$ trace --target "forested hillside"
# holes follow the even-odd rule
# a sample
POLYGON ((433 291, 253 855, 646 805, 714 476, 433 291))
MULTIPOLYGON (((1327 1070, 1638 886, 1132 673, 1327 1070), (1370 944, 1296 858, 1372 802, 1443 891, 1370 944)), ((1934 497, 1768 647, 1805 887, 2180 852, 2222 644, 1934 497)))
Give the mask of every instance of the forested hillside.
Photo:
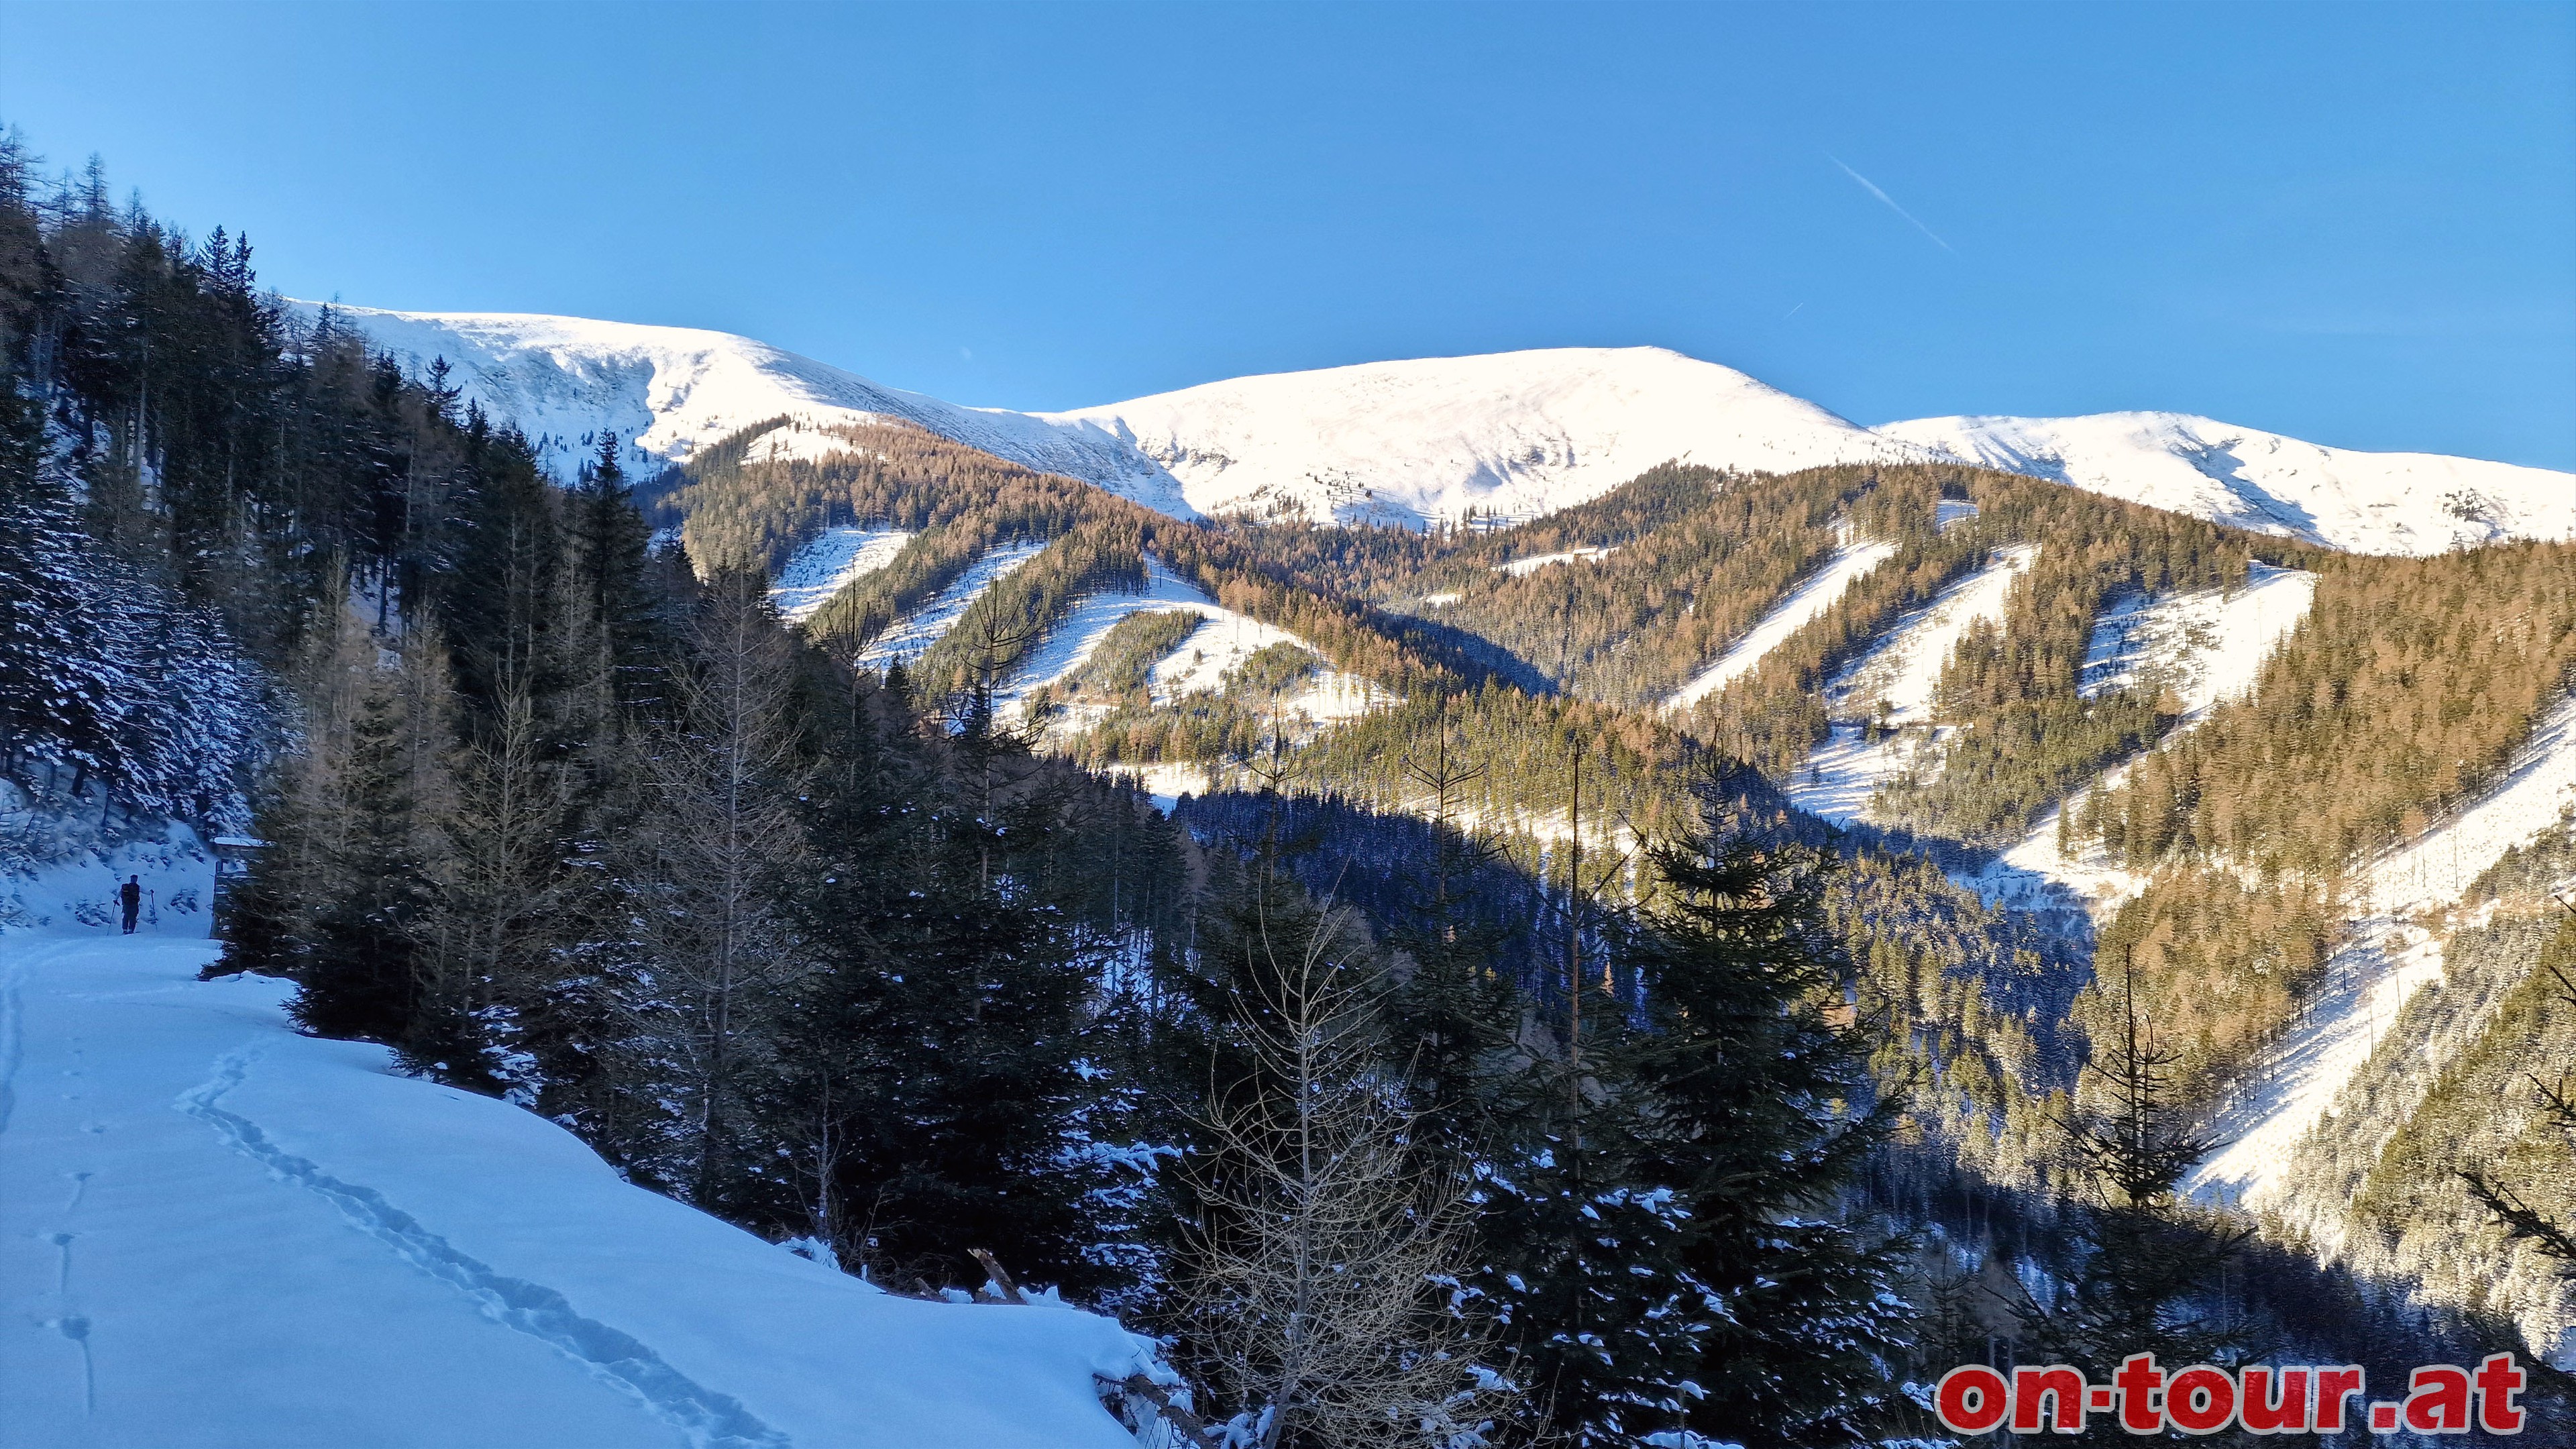
MULTIPOLYGON (((9 586, 8 776, 29 820, 248 833, 255 860, 226 900, 224 972, 282 977, 306 1031, 385 1044, 403 1072, 548 1116, 640 1183, 901 1294, 1017 1296, 1007 1273, 1157 1333, 1191 1400, 1144 1379, 1106 1387, 1133 1423, 1270 1425, 1277 1442, 1639 1441, 1685 1428, 1781 1443, 1858 1443, 1911 1422, 1907 1238, 1846 1193, 1896 1122, 1869 1069, 1878 1029, 1841 1006, 1861 978, 1836 855, 1768 816, 1660 798, 1654 836, 1581 873, 1570 981, 1505 980, 1461 872, 1485 847, 1449 829, 1397 851, 1429 897, 1363 910, 1304 866, 1274 819, 1300 784, 1277 775, 1234 829, 1183 830, 1130 785, 1086 773, 996 700, 1016 644, 1148 560, 1399 700, 1505 696, 1453 637, 1305 587, 1244 542, 907 432, 861 430, 847 462, 756 464, 817 498, 809 523, 727 514, 720 463, 673 495, 687 547, 659 546, 610 436, 569 489, 549 480, 528 440, 429 374, 408 377, 322 314, 308 327, 258 290, 246 244, 107 206, 103 178, 49 188, 14 150, 0 179, 11 436, 0 491, 39 588, 9 586), (921 552, 792 629, 769 601, 763 568, 815 526, 884 520, 915 529, 921 552), (858 663, 872 634, 978 547, 1014 538, 1051 545, 959 615, 997 627, 882 672, 858 663), (146 643, 189 650, 157 680, 127 660, 146 643), (115 706, 94 718, 63 703, 74 688, 115 706)), ((1565 892, 1498 856, 1477 869, 1540 911, 1565 892)), ((1308 666, 1255 649, 1228 678, 1283 690, 1308 666)))
POLYGON ((1010 1298, 1040 1284, 1153 1336, 1175 1381, 1107 1386, 1129 1427, 1279 1426, 1273 1443, 1864 1444, 1932 1435, 1918 1390, 1954 1363, 2287 1352, 2400 1366, 2512 1340, 2544 1356, 2571 1320, 2544 1228, 2572 1212, 2550 1094, 2575 1065, 2562 805, 2576 664, 2576 544, 2511 542, 2417 559, 2348 556, 2009 473, 1921 460, 1744 475, 1671 462, 1544 518, 1411 528, 1182 520, 889 418, 765 420, 648 479, 612 433, 564 483, 514 421, 260 290, 247 241, 112 205, 101 169, 51 183, 13 142, 0 159, 0 747, 11 880, 137 842, 237 842, 219 966, 287 981, 304 1030, 386 1046, 405 1073, 548 1117, 638 1183, 905 1296, 1010 1298), (2241 1122, 2281 1139, 2241 1198, 2192 1186, 2241 1122), (2124 1140, 2156 1171, 2109 1173, 2124 1140), (2163 1276, 2124 1270, 2152 1238, 2163 1276))

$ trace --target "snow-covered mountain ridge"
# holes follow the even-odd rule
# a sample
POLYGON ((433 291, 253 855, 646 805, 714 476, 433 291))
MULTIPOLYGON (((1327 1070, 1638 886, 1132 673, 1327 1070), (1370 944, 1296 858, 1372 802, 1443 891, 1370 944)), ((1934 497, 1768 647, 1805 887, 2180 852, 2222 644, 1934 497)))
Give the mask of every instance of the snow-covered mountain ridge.
MULTIPOLYGON (((402 312, 334 306, 333 315, 417 373, 444 356, 466 395, 534 437, 557 474, 570 478, 602 429, 617 429, 642 459, 676 463, 745 426, 784 414, 823 424, 894 418, 1041 471, 1082 479, 1179 518, 1221 513, 1330 522, 1430 523, 1476 512, 1523 520, 1582 503, 1669 459, 1740 471, 1780 472, 1835 463, 1957 461, 2035 476, 2214 521, 2360 552, 2422 554, 2509 538, 2576 538, 2576 474, 2445 456, 2338 449, 2186 414, 2141 412, 2071 418, 1943 417, 1863 427, 1733 369, 1656 347, 1566 348, 1369 364, 1232 379, 1096 407, 1037 414, 955 405, 729 333, 528 314, 402 312)), ((308 322, 319 304, 290 304, 308 322)))
POLYGON ((2512 538, 2576 538, 2576 474, 2432 454, 2365 452, 2334 448, 2197 416, 2164 412, 2121 412, 2068 418, 1941 417, 1886 424, 1877 431, 1985 467, 2058 481, 2160 509, 2356 552, 2423 555, 2512 538))
MULTIPOLYGON (((532 314, 403 312, 333 305, 331 315, 417 376, 443 357, 452 368, 450 382, 492 416, 513 422, 537 444, 549 469, 568 481, 593 450, 600 431, 614 428, 640 461, 683 463, 698 450, 753 424, 784 415, 824 425, 895 419, 1040 471, 1080 478, 1169 514, 1190 517, 1190 508, 1163 470, 1098 432, 1053 425, 1021 413, 960 407, 925 395, 881 386, 867 378, 748 338, 722 332, 532 314)), ((309 325, 323 310, 322 303, 288 304, 309 325)))
POLYGON ((1171 471, 1200 510, 1343 522, 1424 522, 1462 517, 1470 508, 1512 519, 1532 518, 1598 497, 1659 463, 1676 460, 1741 471, 1784 472, 1834 463, 1926 461, 1936 454, 1911 443, 1882 436, 1732 369, 1657 347, 1554 349, 1380 363, 1234 379, 1114 404, 1043 416, 1064 425, 1091 425, 1130 444, 1171 471))

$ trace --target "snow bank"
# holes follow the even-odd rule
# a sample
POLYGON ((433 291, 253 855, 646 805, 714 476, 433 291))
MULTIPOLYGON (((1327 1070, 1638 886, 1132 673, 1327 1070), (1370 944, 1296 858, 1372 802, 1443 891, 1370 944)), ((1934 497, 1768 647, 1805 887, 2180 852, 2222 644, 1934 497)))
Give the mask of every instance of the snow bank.
POLYGON ((1670 710, 1686 709, 1757 666, 1762 657, 1830 607, 1854 583, 1896 552, 1892 543, 1846 543, 1819 571, 1797 587, 1706 669, 1686 683, 1666 704, 1670 710))
POLYGON ((1099 1404, 1092 1380, 1147 1370, 1150 1348, 1106 1319, 1060 1306, 957 1305, 900 1299, 628 1183, 565 1131, 512 1105, 390 1074, 383 1048, 296 1036, 280 1012, 289 988, 261 979, 192 980, 214 949, 200 938, 60 929, 0 939, 0 1371, 0 1446, 549 1446, 832 1446, 1017 1445, 1053 1449, 1135 1443, 1099 1404))
POLYGON ((899 618, 859 653, 859 663, 880 671, 897 662, 912 666, 950 630, 981 594, 1039 554, 1047 545, 1047 540, 1023 540, 991 548, 924 606, 899 618))
POLYGON ((889 528, 836 527, 827 530, 803 547, 779 571, 770 588, 770 598, 790 622, 800 622, 814 614, 845 586, 888 565, 915 535, 912 531, 889 528))

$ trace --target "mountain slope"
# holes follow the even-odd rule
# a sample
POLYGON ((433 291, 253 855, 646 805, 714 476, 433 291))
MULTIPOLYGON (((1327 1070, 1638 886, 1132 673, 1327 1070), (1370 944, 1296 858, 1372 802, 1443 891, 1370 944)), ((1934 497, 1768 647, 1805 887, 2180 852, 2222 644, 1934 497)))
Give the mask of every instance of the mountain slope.
POLYGON ((1043 417, 1066 427, 1090 427, 1133 446, 1178 478, 1191 504, 1200 510, 1332 522, 1421 522, 1458 518, 1471 507, 1518 519, 1537 516, 1597 497, 1659 463, 1679 459, 1725 470, 1784 471, 1839 462, 1921 461, 1930 450, 1876 434, 1732 369, 1655 347, 1557 349, 1379 363, 1243 378, 1043 417))
POLYGON ((2221 523, 2362 553, 2423 555, 2508 538, 2576 537, 2576 474, 2430 454, 2364 452, 2332 448, 2182 413, 2126 412, 2068 418, 1936 417, 1886 424, 1879 433, 1972 463, 2047 479, 2221 523))
POLYGON ((1101 1406, 1093 1381, 1148 1369, 1148 1349, 1108 1319, 1058 1306, 965 1306, 899 1298, 672 1200, 630 1185, 572 1135, 517 1106, 391 1073, 383 1047, 298 1036, 283 1013, 290 983, 249 977, 197 982, 214 942, 65 926, 51 934, 11 931, 0 945, 0 1177, 23 1188, 0 1195, 0 1446, 147 1444, 687 1446, 706 1449, 963 1444, 1114 1447, 1135 1441, 1101 1406))
MULTIPOLYGON (((720 332, 531 314, 402 312, 333 306, 330 313, 417 376, 444 357, 465 396, 529 434, 556 475, 571 479, 602 428, 613 428, 634 447, 638 460, 683 463, 697 450, 755 423, 786 414, 825 424, 900 420, 1043 472, 1080 478, 1177 517, 1191 514, 1175 483, 1157 467, 1099 431, 1054 426, 1021 413, 969 408, 880 385, 855 374, 747 338, 720 332)), ((319 303, 289 304, 309 324, 323 309, 319 303)))

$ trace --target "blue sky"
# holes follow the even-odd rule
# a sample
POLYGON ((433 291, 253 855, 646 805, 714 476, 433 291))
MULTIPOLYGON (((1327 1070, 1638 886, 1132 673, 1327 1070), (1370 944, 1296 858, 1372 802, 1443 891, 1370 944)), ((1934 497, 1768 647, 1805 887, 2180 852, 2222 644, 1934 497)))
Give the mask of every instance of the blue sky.
POLYGON ((1576 344, 1659 344, 1732 365, 1866 423, 1945 412, 2193 411, 2347 447, 2432 450, 2576 469, 2576 6, 1366 5, 976 6, 52 6, 15 0, 0 8, 0 114, 57 166, 97 153, 155 212, 191 229, 248 228, 265 279, 287 292, 397 308, 541 311, 730 329, 958 402, 1039 409, 1101 402, 1233 375, 1389 358, 1576 344))

